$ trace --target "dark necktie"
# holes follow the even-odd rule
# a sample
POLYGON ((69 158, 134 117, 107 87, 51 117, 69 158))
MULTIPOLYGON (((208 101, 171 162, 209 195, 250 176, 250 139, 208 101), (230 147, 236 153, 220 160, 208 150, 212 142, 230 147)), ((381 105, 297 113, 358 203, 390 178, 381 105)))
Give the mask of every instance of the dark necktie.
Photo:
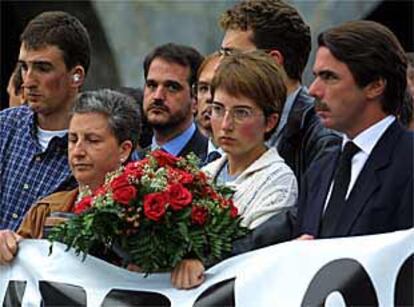
POLYGON ((351 175, 352 157, 361 149, 352 142, 347 142, 343 151, 341 154, 335 175, 333 189, 324 215, 322 218, 319 237, 330 237, 332 234, 337 224, 340 220, 346 201, 345 197, 348 189, 351 175))
POLYGON ((221 155, 218 151, 214 150, 215 151, 210 152, 207 156, 205 160, 203 161, 202 166, 204 166, 213 161, 221 157, 221 155))

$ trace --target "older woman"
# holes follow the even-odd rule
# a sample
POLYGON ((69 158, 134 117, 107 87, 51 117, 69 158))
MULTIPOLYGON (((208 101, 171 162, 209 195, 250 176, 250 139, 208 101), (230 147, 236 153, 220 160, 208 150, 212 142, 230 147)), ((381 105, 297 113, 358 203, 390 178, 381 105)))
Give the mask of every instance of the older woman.
MULTIPOLYGON (((215 141, 225 153, 223 157, 207 165, 205 169, 216 182, 232 186, 235 190, 234 201, 243 219, 242 224, 251 229, 256 227, 275 215, 284 211, 295 204, 298 192, 296 179, 291 169, 287 166, 274 147, 269 148, 264 144, 276 128, 286 96, 286 90, 283 80, 283 74, 272 58, 263 53, 255 52, 232 55, 223 59, 214 76, 211 89, 213 98, 211 118, 212 129, 215 141)), ((189 288, 199 285, 203 280, 204 267, 201 261, 189 259, 180 263, 172 273, 171 279, 174 286, 178 288, 189 288)))
POLYGON ((17 233, 7 230, 0 231, 0 263, 4 264, 12 260, 17 249, 17 243, 22 238, 42 238, 44 227, 59 222, 59 218, 51 216, 54 212, 71 212, 77 200, 84 195, 93 191, 103 184, 106 174, 116 170, 129 159, 132 150, 136 147, 140 133, 141 120, 139 110, 131 97, 109 90, 99 90, 80 94, 75 104, 69 126, 68 135, 68 147, 69 163, 73 174, 79 185, 77 189, 52 194, 37 202, 26 215, 17 233))

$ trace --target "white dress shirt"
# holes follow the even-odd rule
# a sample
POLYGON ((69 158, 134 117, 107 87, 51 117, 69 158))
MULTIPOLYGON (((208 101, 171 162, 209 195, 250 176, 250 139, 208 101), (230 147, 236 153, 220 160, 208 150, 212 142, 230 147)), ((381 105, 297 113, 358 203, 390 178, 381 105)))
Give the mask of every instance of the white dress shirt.
MULTIPOLYGON (((349 141, 351 141, 361 149, 359 152, 354 155, 352 159, 351 176, 346 196, 346 200, 347 199, 357 179, 370 155, 375 146, 378 142, 387 129, 396 119, 394 115, 390 115, 358 134, 355 138, 351 140, 345 135, 343 135, 342 150, 344 149, 345 144, 349 141)), ((332 181, 325 203, 325 210, 328 204, 332 191, 333 185, 333 181, 332 181)))

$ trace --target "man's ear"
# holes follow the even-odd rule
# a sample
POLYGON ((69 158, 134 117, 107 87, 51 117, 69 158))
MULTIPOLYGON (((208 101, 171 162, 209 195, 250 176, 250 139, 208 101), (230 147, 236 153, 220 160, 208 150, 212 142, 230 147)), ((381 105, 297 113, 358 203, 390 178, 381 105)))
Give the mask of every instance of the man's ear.
POLYGON ((84 84, 85 78, 85 72, 84 68, 80 65, 76 65, 72 70, 71 68, 71 83, 72 87, 76 88, 80 88, 84 84))
POLYGON ((381 96, 384 92, 387 84, 387 81, 381 78, 380 79, 373 81, 367 85, 365 86, 364 91, 367 98, 367 99, 371 100, 376 99, 381 96))
POLYGON ((270 55, 276 62, 276 63, 283 67, 284 63, 284 57, 282 53, 278 50, 277 49, 273 49, 267 54, 270 55))

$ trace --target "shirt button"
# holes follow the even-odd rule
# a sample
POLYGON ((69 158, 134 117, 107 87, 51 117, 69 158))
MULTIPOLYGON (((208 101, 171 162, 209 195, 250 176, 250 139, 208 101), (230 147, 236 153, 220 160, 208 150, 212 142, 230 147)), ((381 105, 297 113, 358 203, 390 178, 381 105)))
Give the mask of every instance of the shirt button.
POLYGON ((36 162, 40 162, 41 161, 41 157, 39 156, 38 155, 35 159, 36 162))
POLYGON ((17 213, 13 213, 12 216, 13 219, 17 219, 19 217, 17 213))
POLYGON ((23 189, 26 190, 30 189, 29 188, 29 185, 27 183, 23 185, 23 189))

